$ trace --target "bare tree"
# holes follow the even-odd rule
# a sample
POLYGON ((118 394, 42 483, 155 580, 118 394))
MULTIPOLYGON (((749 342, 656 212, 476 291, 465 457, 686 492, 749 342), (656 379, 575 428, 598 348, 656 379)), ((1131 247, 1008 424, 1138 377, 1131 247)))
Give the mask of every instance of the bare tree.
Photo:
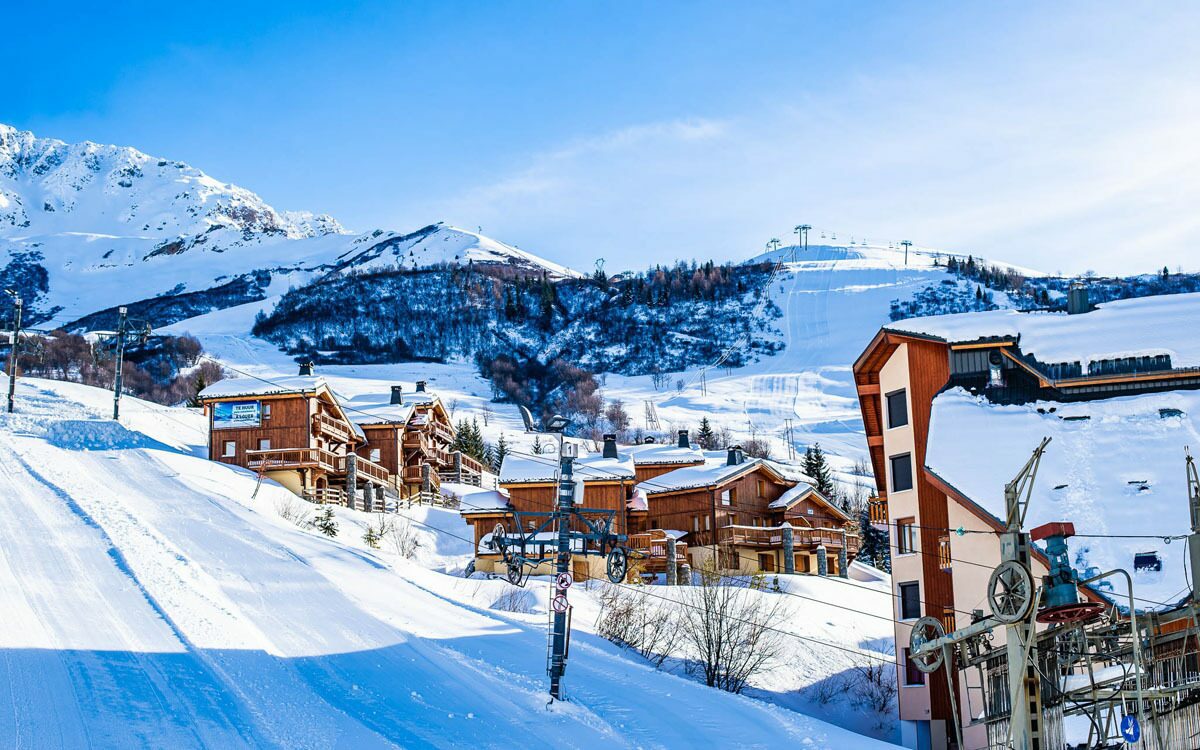
POLYGON ((781 596, 749 590, 744 587, 723 584, 714 558, 710 557, 700 568, 699 584, 682 591, 679 634, 697 671, 703 674, 706 684, 738 694, 746 687, 749 680, 781 657, 783 649, 783 633, 773 628, 773 623, 782 621, 783 605, 781 596))
POLYGON ((884 726, 894 714, 898 691, 895 664, 891 659, 876 657, 866 653, 862 653, 853 657, 854 663, 850 679, 852 689, 850 703, 859 710, 874 713, 876 720, 876 726, 884 726))
POLYGON ((410 519, 402 515, 377 513, 378 529, 376 533, 378 540, 376 547, 381 543, 386 545, 388 549, 405 558, 411 559, 421 545, 421 541, 410 519))
POLYGON ((655 668, 660 668, 670 654, 671 646, 676 639, 676 609, 668 603, 652 599, 636 587, 629 588, 619 585, 606 584, 599 594, 600 608, 596 625, 597 633, 608 640, 621 646, 635 651, 650 662, 655 668))
POLYGON ((488 426, 490 418, 493 414, 493 410, 489 404, 484 404, 481 409, 481 415, 484 427, 488 426))

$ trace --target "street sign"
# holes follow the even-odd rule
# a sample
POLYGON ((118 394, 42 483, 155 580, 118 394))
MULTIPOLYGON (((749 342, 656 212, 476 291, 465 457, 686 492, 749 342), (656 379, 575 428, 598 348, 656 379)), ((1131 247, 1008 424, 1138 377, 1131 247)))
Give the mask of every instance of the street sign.
POLYGON ((572 574, 565 572, 557 574, 555 582, 556 588, 561 591, 564 591, 570 587, 573 582, 572 574))
POLYGON ((1122 719, 1120 723, 1120 730, 1125 740, 1129 743, 1137 743, 1141 737, 1140 726, 1136 716, 1127 714, 1122 719))
POLYGON ((568 601, 566 596, 562 594, 558 594, 553 598, 551 603, 552 609, 555 613, 562 614, 566 613, 569 607, 568 601))

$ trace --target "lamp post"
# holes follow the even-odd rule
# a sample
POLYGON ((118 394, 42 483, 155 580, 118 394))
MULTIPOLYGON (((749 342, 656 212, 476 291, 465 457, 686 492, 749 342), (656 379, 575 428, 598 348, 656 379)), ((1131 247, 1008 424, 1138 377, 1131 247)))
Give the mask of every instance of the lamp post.
POLYGON ((14 289, 6 289, 5 293, 12 297, 14 302, 14 315, 8 367, 8 374, 9 378, 7 400, 7 412, 12 413, 14 409, 15 386, 17 375, 19 340, 21 330, 23 306, 23 300, 14 289))

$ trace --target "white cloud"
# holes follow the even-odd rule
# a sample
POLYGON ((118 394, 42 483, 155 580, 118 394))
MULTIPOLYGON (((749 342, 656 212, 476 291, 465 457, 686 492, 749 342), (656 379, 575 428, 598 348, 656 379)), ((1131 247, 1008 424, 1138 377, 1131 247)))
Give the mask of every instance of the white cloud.
POLYGON ((606 257, 609 268, 642 266, 676 257, 744 257, 757 251, 770 236, 788 237, 796 222, 871 239, 910 239, 922 245, 975 253, 1049 271, 1139 272, 1166 265, 1200 268, 1200 222, 1195 209, 1200 192, 1200 91, 1192 78, 1199 61, 1193 48, 1156 46, 1155 39, 1142 38, 1121 47, 1094 51, 1090 46, 1016 49, 1010 58, 943 70, 899 70, 857 79, 832 95, 795 97, 748 115, 642 124, 584 138, 532 155, 526 168, 430 205, 430 212, 483 227, 488 233, 586 269, 596 257, 606 257))

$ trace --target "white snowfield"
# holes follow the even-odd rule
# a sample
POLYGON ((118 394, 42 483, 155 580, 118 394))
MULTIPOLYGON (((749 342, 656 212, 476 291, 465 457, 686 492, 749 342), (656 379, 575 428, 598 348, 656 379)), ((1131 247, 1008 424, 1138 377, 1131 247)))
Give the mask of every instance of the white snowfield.
MULTIPOLYGON (((1073 566, 1082 571, 1099 573, 1122 567, 1134 575, 1134 592, 1140 609, 1154 610, 1178 603, 1190 590, 1186 568, 1187 546, 1185 541, 1166 542, 1163 538, 1191 532, 1184 460, 1186 446, 1200 447, 1200 392, 1182 391, 1067 404, 1043 402, 1017 406, 996 406, 961 389, 951 389, 934 399, 926 463, 935 473, 997 518, 1004 518, 1003 487, 1028 459, 1042 436, 1053 438, 1040 465, 1025 528, 1056 521, 1073 521, 1077 534, 1147 536, 1143 538, 1073 538, 1068 541, 1073 566), (1157 552, 1163 569, 1135 571, 1135 554, 1157 552)), ((1119 577, 1107 594, 1120 604, 1126 604, 1127 586, 1119 577)))
MULTIPOLYGON (((683 677, 658 672, 587 632, 589 597, 581 588, 567 681, 571 702, 545 705, 545 586, 536 582, 527 592, 535 613, 517 614, 488 609, 508 584, 449 576, 470 554, 458 513, 416 510, 423 542, 415 562, 361 545, 362 527, 371 517, 339 509, 341 533, 335 541, 296 527, 277 512, 296 498, 267 481, 254 498, 255 476, 202 458, 206 426, 197 414, 126 399, 121 425, 103 418, 111 397, 102 389, 25 379, 17 385, 19 414, 0 417, 0 491, 7 500, 0 521, 0 671, 7 710, 0 712, 0 744, 9 747, 66 748, 304 748, 447 747, 754 747, 875 748, 883 744, 762 700, 725 694, 683 677)), ((892 627, 821 605, 809 605, 805 617, 786 624, 843 643, 872 643, 892 627)), ((851 592, 841 600, 890 612, 888 594, 837 582, 851 592)), ((792 666, 826 674, 837 657, 813 647, 811 661, 792 666)), ((800 582, 820 595, 822 582, 800 582)))
POLYGON ((1085 368, 1089 363, 1107 359, 1165 354, 1171 355, 1173 367, 1200 367, 1200 338, 1183 334, 1200 330, 1200 293, 1155 296, 1102 303, 1086 314, 1069 315, 1064 312, 1022 312, 1006 310, 915 318, 888 324, 888 330, 934 337, 950 343, 974 341, 984 337, 1019 337, 1022 352, 1046 363, 1080 362, 1085 368))

